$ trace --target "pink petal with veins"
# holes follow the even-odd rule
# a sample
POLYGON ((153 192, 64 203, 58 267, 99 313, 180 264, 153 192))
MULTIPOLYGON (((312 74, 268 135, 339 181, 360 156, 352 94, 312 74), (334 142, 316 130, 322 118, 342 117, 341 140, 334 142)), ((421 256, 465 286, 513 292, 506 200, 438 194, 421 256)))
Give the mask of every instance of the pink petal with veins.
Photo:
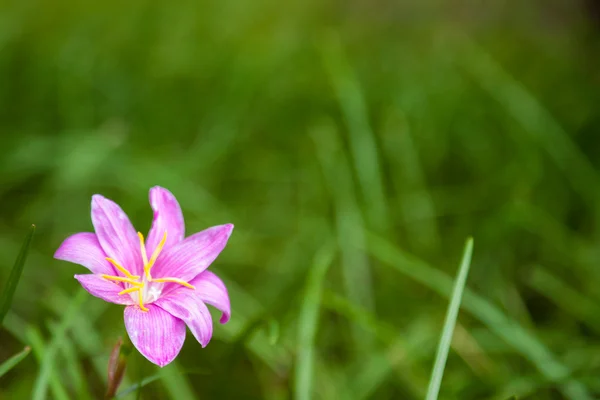
POLYGON ((227 224, 212 227, 188 237, 177 245, 165 250, 158 259, 152 270, 152 276, 157 278, 166 277, 174 277, 188 282, 206 269, 214 261, 224 248, 233 230, 233 224, 227 224))
POLYGON ((194 336, 203 347, 208 344, 212 336, 213 329, 212 318, 208 309, 199 297, 198 291, 183 287, 181 290, 173 291, 169 294, 158 299, 154 304, 179 319, 185 322, 194 336))
POLYGON ((220 323, 224 324, 229 321, 231 315, 230 306, 230 301, 227 289, 221 279, 212 272, 207 270, 203 272, 191 281, 189 283, 193 285, 198 296, 202 301, 213 306, 222 312, 220 323))
POLYGON ((94 195, 92 198, 92 220, 96 233, 99 242, 107 256, 112 258, 134 275, 141 275, 143 271, 143 264, 141 256, 139 239, 135 230, 128 217, 118 205, 112 201, 100 195, 94 195))
POLYGON ((185 233, 185 227, 183 215, 179 204, 173 194, 169 190, 156 186, 150 189, 149 196, 150 203, 153 210, 153 222, 146 241, 146 249, 149 258, 159 243, 163 238, 165 231, 167 232, 167 240, 164 249, 174 246, 183 240, 185 233))
POLYGON ((90 270, 93 274, 102 274, 115 275, 115 271, 111 264, 105 258, 107 257, 98 240, 94 233, 82 232, 73 235, 65 239, 54 255, 54 258, 82 265, 90 270))
POLYGON ((179 353, 184 343, 186 332, 185 323, 152 303, 146 306, 150 311, 144 312, 137 306, 129 306, 125 308, 124 316, 125 326, 128 334, 132 342, 138 351, 151 362, 161 367, 163 367, 171 362, 179 353))
POLYGON ((75 275, 75 277, 85 289, 87 291, 94 296, 112 303, 126 305, 134 304, 134 302, 129 294, 118 295, 123 289, 122 285, 116 283, 105 279, 99 275, 91 274, 85 274, 83 275, 75 275))

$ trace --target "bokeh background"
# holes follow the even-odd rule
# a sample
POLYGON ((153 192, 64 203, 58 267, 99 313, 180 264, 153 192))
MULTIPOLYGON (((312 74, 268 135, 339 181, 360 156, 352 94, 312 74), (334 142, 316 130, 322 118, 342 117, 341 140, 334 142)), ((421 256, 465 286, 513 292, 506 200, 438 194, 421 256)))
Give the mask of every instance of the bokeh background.
POLYGON ((231 322, 216 326, 214 339, 205 350, 189 336, 178 360, 162 370, 133 353, 122 390, 145 379, 143 390, 119 397, 127 399, 422 399, 425 393, 454 278, 467 236, 476 239, 473 263, 439 399, 591 399, 600 397, 600 28, 597 2, 557 0, 545 1, 308 1, 236 0, 166 3, 135 0, 93 2, 24 0, 0 3, 0 284, 4 285, 29 225, 37 224, 36 236, 11 310, 0 333, 0 362, 30 344, 35 352, 0 380, 0 399, 29 399, 35 385, 48 383, 48 398, 97 399, 105 393, 107 356, 119 336, 123 335, 122 308, 84 294, 72 276, 84 268, 51 258, 57 246, 71 233, 91 230, 90 197, 97 192, 120 203, 139 230, 146 233, 152 220, 146 194, 153 184, 169 188, 181 202, 189 234, 217 224, 233 222, 236 228, 227 248, 211 267, 228 284, 234 313, 231 322))

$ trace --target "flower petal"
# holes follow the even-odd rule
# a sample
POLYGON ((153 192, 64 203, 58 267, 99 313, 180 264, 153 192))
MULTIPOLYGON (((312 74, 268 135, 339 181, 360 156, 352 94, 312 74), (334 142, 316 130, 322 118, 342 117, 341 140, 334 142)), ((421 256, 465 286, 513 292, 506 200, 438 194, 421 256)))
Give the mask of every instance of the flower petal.
POLYGON ((184 322, 158 307, 153 304, 148 304, 147 307, 150 311, 144 312, 137 306, 132 306, 126 307, 124 313, 125 327, 132 342, 141 354, 153 363, 162 367, 170 363, 179 353, 183 345, 185 339, 186 331, 184 322))
POLYGON ((199 297, 197 291, 183 287, 181 289, 173 291, 166 295, 164 295, 152 304, 161 308, 175 317, 185 322, 194 336, 203 347, 208 344, 212 336, 213 328, 212 319, 209 310, 199 297))
POLYGON ((234 226, 231 224, 227 224, 212 227, 191 236, 187 238, 177 245, 168 249, 162 253, 152 271, 152 276, 157 278, 166 277, 174 277, 188 282, 206 269, 218 256, 225 246, 230 236, 234 226))
POLYGON ((182 241, 185 233, 185 228, 183 216, 181 209, 174 195, 169 190, 156 186, 150 189, 149 196, 150 203, 154 213, 154 217, 151 229, 150 229, 146 243, 146 250, 149 255, 153 253, 156 247, 162 239, 165 231, 168 232, 165 248, 170 247, 182 241))
POLYGON ((141 257, 139 239, 133 226, 127 216, 119 206, 111 200, 107 199, 100 195, 94 195, 92 198, 92 220, 96 233, 99 242, 107 256, 113 258, 131 273, 134 275, 141 275, 143 271, 142 259, 141 257))
POLYGON ((230 306, 230 301, 226 287, 220 278, 209 270, 203 272, 191 281, 189 283, 193 285, 198 296, 201 300, 213 306, 222 312, 220 323, 224 324, 229 321, 231 315, 230 306))
POLYGON ((127 294, 121 295, 117 294, 124 289, 122 286, 116 283, 106 280, 99 275, 91 274, 85 274, 83 275, 75 275, 75 277, 85 289, 91 294, 108 302, 119 304, 128 305, 134 304, 133 299, 127 294))
POLYGON ((94 233, 82 232, 73 235, 65 239, 54 255, 54 258, 82 265, 90 270, 93 274, 105 274, 114 275, 115 272, 112 266, 105 258, 107 257, 98 240, 94 233))

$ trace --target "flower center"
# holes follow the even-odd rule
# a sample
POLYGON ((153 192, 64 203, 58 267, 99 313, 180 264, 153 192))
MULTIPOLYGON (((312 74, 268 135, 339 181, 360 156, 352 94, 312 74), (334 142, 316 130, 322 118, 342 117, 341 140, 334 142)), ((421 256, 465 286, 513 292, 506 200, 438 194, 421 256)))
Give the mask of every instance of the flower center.
POLYGON ((143 276, 133 275, 116 261, 109 257, 105 259, 126 276, 113 276, 104 274, 100 275, 105 279, 116 282, 121 282, 125 284, 126 288, 118 294, 121 295, 129 293, 133 300, 138 302, 140 309, 145 312, 150 310, 144 306, 145 299, 147 304, 157 300, 162 291, 163 284, 169 282, 179 284, 194 290, 194 286, 180 279, 172 277, 152 278, 151 271, 166 242, 167 236, 166 230, 162 238, 149 260, 147 256, 143 235, 139 231, 138 234, 142 258, 144 265, 144 272, 143 276))

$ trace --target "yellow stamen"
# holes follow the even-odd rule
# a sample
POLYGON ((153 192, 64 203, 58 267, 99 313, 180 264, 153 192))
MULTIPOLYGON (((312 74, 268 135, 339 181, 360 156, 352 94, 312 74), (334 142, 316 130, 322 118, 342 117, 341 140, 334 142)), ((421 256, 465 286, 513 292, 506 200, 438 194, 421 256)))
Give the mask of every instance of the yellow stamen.
POLYGON ((144 237, 142 233, 139 232, 137 233, 140 241, 141 253, 144 265, 145 267, 148 263, 148 261, 147 254, 145 246, 144 237))
POLYGON ((101 276, 105 279, 110 280, 128 283, 134 285, 141 287, 145 286, 142 282, 138 282, 132 279, 123 277, 106 275, 107 274, 102 274, 101 276))
POLYGON ((127 294, 125 293, 130 293, 136 291, 141 291, 143 288, 143 286, 137 286, 139 287, 134 287, 127 289, 124 290, 118 293, 120 295, 127 294))
POLYGON ((167 238, 167 231, 165 231, 162 239, 157 246, 150 259, 145 265, 145 268, 144 268, 148 281, 152 281, 153 280, 151 276, 150 271, 163 248, 166 242, 167 238))
POLYGON ((128 270, 121 266, 118 262, 111 258, 107 257, 106 260, 109 262, 116 268, 128 277, 129 279, 136 280, 140 278, 140 276, 132 275, 128 270))
POLYGON ((149 311, 149 309, 143 305, 143 301, 141 292, 140 291, 139 298, 139 306, 141 310, 145 312, 149 311))
POLYGON ((165 278, 154 278, 153 281, 156 282, 169 282, 176 283, 195 290, 194 286, 180 279, 176 278, 173 278, 167 277, 165 278))
POLYGON ((161 252, 167 240, 167 232, 165 231, 163 237, 157 246, 149 260, 146 250, 144 236, 139 232, 137 233, 139 238, 141 255, 144 266, 145 279, 140 280, 140 276, 134 275, 112 258, 106 258, 114 267, 125 275, 125 277, 101 274, 103 278, 111 281, 127 283, 133 286, 119 292, 119 296, 130 293, 138 292, 138 296, 139 308, 144 312, 148 312, 150 309, 144 306, 144 302, 143 295, 145 291, 146 283, 154 281, 161 283, 176 283, 191 289, 195 290, 194 286, 178 278, 166 277, 153 279, 150 273, 151 268, 153 267, 161 252))

